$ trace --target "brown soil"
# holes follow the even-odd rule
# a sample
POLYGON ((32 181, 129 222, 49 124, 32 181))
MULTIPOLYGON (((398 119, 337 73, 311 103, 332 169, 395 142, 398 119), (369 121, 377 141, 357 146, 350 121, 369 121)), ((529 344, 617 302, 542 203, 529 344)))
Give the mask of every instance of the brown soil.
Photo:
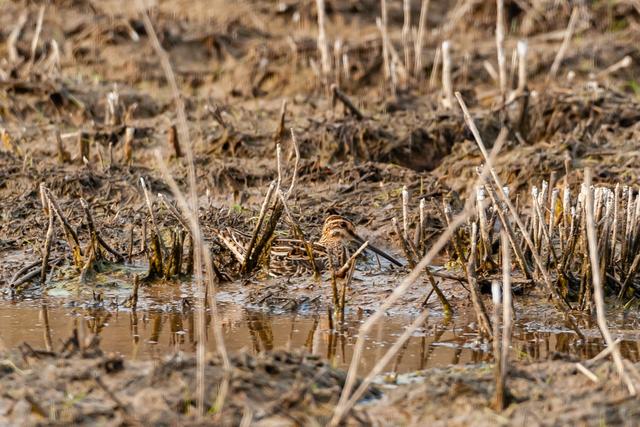
MULTIPOLYGON (((327 1, 327 32, 332 48, 339 38, 349 59, 348 75, 339 85, 365 116, 361 119, 333 101, 320 76, 315 1, 155 1, 150 19, 173 66, 185 106, 197 177, 201 224, 219 273, 219 289, 233 295, 234 303, 274 311, 325 313, 332 303, 330 279, 264 279, 262 274, 239 278, 237 265, 213 231, 231 226, 250 233, 269 184, 278 177, 275 144, 281 143, 285 186, 290 182, 295 153, 288 129, 296 131, 301 157, 297 184, 289 202, 293 215, 308 238, 317 240, 324 217, 335 212, 348 217, 371 242, 402 259, 402 249, 391 219, 402 219, 401 188, 406 185, 411 195, 411 223, 416 223, 419 198, 427 200, 426 242, 432 242, 444 228, 443 201, 458 209, 470 195, 482 158, 458 108, 444 109, 439 76, 429 83, 436 50, 443 40, 451 39, 454 87, 462 93, 489 148, 504 124, 510 131, 495 168, 512 193, 527 200, 530 189, 545 179, 580 184, 584 167, 593 167, 597 183, 636 185, 640 173, 636 143, 640 135, 640 50, 640 9, 631 1, 593 2, 580 9, 578 26, 557 77, 546 80, 572 10, 568 4, 548 0, 506 1, 508 63, 519 37, 529 40, 529 82, 526 92, 502 109, 498 89, 483 63, 495 64, 495 2, 431 2, 422 69, 392 96, 383 68, 381 40, 374 21, 379 15, 379 0, 327 1), (278 133, 282 100, 288 100, 283 133, 278 133), (628 55, 631 64, 613 71, 605 70, 628 55)), ((37 273, 17 286, 9 285, 22 268, 40 261, 48 222, 41 203, 40 184, 44 184, 56 198, 85 249, 90 245, 90 232, 80 199, 88 201, 100 236, 120 254, 132 254, 126 265, 147 269, 149 260, 144 249, 152 226, 139 180, 144 177, 153 194, 174 199, 155 158, 157 152, 168 164, 168 172, 186 190, 188 162, 168 142, 169 129, 178 123, 175 103, 135 2, 60 0, 46 4, 37 42, 32 49, 41 5, 30 1, 0 2, 0 232, 0 302, 18 309, 26 301, 50 298, 37 273), (126 161, 125 128, 135 128, 131 162, 126 161), (117 93, 119 101, 114 117, 107 115, 109 93, 117 93)), ((0 423, 134 423, 143 419, 155 423, 195 423, 189 408, 194 379, 193 358, 183 355, 155 365, 149 361, 121 361, 101 355, 90 359, 28 352, 28 361, 7 353, 9 363, 0 364, 0 423), (74 391, 55 391, 70 380, 74 391)), ((421 385, 403 386, 387 394, 381 405, 360 405, 348 422, 406 424, 413 422, 535 424, 593 423, 624 424, 638 419, 633 404, 609 379, 616 377, 608 363, 595 368, 601 383, 592 384, 567 361, 551 361, 529 366, 517 364, 508 383, 514 402, 501 416, 486 409, 492 392, 491 374, 486 366, 427 371, 421 385)), ((313 357, 290 353, 238 354, 234 356, 234 373, 225 412, 211 415, 223 423, 236 424, 249 412, 266 424, 326 422, 345 375, 313 357)), ((379 306, 409 270, 385 265, 359 268, 349 289, 347 312, 362 318, 379 306)), ((193 305, 193 298, 177 289, 192 278, 185 270, 169 280, 142 285, 140 310, 193 305), (152 295, 159 285, 172 289, 161 299, 152 295)), ((457 278, 466 280, 449 247, 438 262, 451 270, 438 280, 457 313, 468 313, 469 293, 457 278)), ((63 299, 78 312, 96 306, 108 311, 129 310, 122 299, 109 294, 93 276, 84 296, 63 299)), ((60 229, 52 241, 51 260, 58 260, 48 285, 80 277, 60 229)), ((429 285, 421 280, 388 315, 414 315, 423 305, 429 285)), ((545 323, 549 304, 538 286, 521 286, 517 298, 525 294, 545 309, 526 304, 518 307, 545 323)), ((155 216, 165 244, 182 229, 177 219, 156 199, 155 216)), ((388 0, 390 37, 401 57, 402 2, 388 0)), ((207 367, 209 396, 222 374, 214 357, 207 367)), ((279 235, 292 235, 290 224, 283 220, 278 228, 279 235)), ((433 295, 427 305, 439 314, 440 304, 433 295)), ((107 253, 104 265, 124 264, 107 253)), ((414 24, 419 14, 420 2, 412 1, 414 24)), ((135 273, 129 273, 125 281, 132 285, 135 273)), ((585 329, 596 330, 590 318, 585 329)), ((560 319, 548 328, 564 326, 560 319)))

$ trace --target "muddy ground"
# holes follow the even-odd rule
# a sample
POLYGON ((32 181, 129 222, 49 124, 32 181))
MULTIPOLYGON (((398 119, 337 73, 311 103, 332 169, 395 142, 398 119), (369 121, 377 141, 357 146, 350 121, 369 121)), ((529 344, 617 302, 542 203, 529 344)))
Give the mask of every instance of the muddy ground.
MULTIPOLYGON (((283 187, 289 188, 296 156, 289 130, 294 129, 300 153, 297 179, 288 204, 297 223, 309 240, 318 240, 325 216, 338 213, 352 220, 361 236, 406 262, 393 219, 402 222, 402 187, 409 189, 411 233, 417 223, 419 199, 426 201, 425 248, 446 228, 445 204, 457 212, 474 192, 473 187, 482 158, 459 108, 445 108, 436 52, 443 40, 451 40, 453 86, 462 94, 489 148, 504 126, 509 132, 494 167, 512 195, 525 207, 532 187, 545 180, 578 187, 585 167, 592 167, 596 184, 637 186, 640 127, 640 11, 633 1, 591 2, 576 9, 575 30, 555 78, 548 73, 562 43, 574 3, 539 0, 506 2, 508 88, 516 88, 517 70, 512 60, 518 39, 528 40, 528 85, 503 108, 496 79, 495 3, 475 1, 430 1, 421 67, 393 83, 385 75, 382 40, 376 25, 380 1, 326 1, 326 29, 331 54, 339 57, 340 75, 330 77, 363 114, 359 117, 330 95, 317 47, 317 9, 314 1, 154 1, 149 16, 171 63, 184 104, 194 156, 200 222, 216 268, 218 301, 269 314, 313 316, 313 335, 320 320, 323 337, 333 336, 325 314, 335 306, 330 277, 266 278, 263 270, 240 276, 237 263, 215 233, 228 226, 251 234, 269 184, 278 178, 276 143, 281 145, 283 187)), ((0 331, 0 424, 138 424, 142 419, 159 424, 200 423, 194 412, 193 335, 185 354, 173 355, 169 348, 150 361, 111 355, 107 345, 81 357, 73 346, 59 351, 62 341, 85 319, 90 319, 89 331, 97 338, 116 313, 132 313, 133 282, 140 281, 138 310, 145 319, 148 313, 188 313, 197 302, 188 263, 188 238, 183 241, 185 263, 167 279, 147 279, 154 230, 168 247, 185 229, 157 194, 176 204, 167 177, 171 175, 186 192, 189 166, 181 133, 173 145, 171 127, 180 125, 170 88, 136 2, 71 0, 50 2, 0 2, 0 309, 10 317, 24 308, 39 326, 47 307, 69 313, 68 335, 20 347, 20 334, 0 331), (86 257, 92 234, 80 199, 86 199, 99 235, 114 250, 89 269, 74 265, 67 238, 59 228, 51 239, 51 268, 43 284, 38 269, 49 222, 39 186, 45 185, 77 235, 86 257), (149 216, 140 178, 149 187, 155 218, 149 216)), ((574 314, 592 349, 573 336, 553 361, 554 347, 538 358, 516 357, 509 382, 512 402, 502 414, 489 409, 494 385, 491 365, 441 366, 414 375, 410 384, 376 386, 348 417, 351 424, 534 424, 636 424, 639 416, 608 361, 594 365, 597 383, 576 372, 575 361, 592 357, 603 347, 592 315, 574 314)), ((208 400, 209 414, 220 423, 326 424, 343 383, 348 356, 338 364, 329 351, 321 356, 307 338, 303 355, 247 343, 248 352, 236 351, 229 398, 220 414, 208 400)), ((474 362, 491 360, 490 346, 478 337, 464 272, 450 244, 434 262, 435 277, 466 332, 455 346, 480 348, 474 362)), ((377 308, 411 269, 373 261, 359 264, 348 289, 346 316, 357 325, 377 308)), ((515 275, 516 317, 527 331, 572 334, 539 283, 515 275)), ((446 316, 427 279, 422 277, 386 315, 407 320, 428 306, 436 324, 446 316)), ((637 302, 625 307, 612 301, 610 320, 624 343, 623 356, 637 362, 637 302)), ((387 1, 390 40, 403 61, 401 1, 387 1)), ((214 355, 206 371, 212 395, 222 372, 214 355)), ((294 236, 293 225, 281 219, 277 235, 294 236)), ((417 25, 421 2, 411 1, 412 25, 417 25)), ((343 339, 354 340, 354 326, 342 330, 343 339)), ((485 292, 495 274, 479 280, 485 292)), ((237 320, 222 318, 226 326, 237 320)))

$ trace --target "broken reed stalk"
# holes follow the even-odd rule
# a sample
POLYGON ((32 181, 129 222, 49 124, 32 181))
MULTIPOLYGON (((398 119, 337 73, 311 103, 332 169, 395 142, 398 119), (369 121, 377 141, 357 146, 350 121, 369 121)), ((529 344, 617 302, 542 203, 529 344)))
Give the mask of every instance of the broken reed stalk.
POLYGON ((243 272, 246 274, 253 272, 257 266, 265 250, 267 250, 273 238, 276 228, 284 209, 282 202, 276 196, 271 211, 272 211, 268 221, 265 226, 264 230, 256 242, 253 250, 251 254, 247 254, 247 261, 245 270, 243 272))
POLYGON ((40 278, 40 282, 44 285, 46 280, 47 270, 51 248, 52 243, 54 234, 54 215, 51 207, 50 206, 50 202, 46 200, 48 208, 48 226, 46 234, 45 242, 43 250, 42 259, 40 278))
POLYGON ((633 61, 632 56, 627 55, 619 61, 615 63, 603 70, 597 73, 596 77, 603 78, 624 68, 626 68, 632 65, 633 61))
POLYGON ((159 193, 157 195, 158 198, 175 219, 180 223, 184 230, 188 232, 190 230, 189 226, 180 213, 167 199, 163 194, 159 193))
POLYGON ((501 377, 502 354, 501 347, 500 330, 502 302, 500 285, 497 280, 493 280, 492 283, 491 288, 493 307, 492 319, 493 329, 493 343, 494 369, 494 376, 496 383, 496 390, 494 404, 496 410, 501 411, 503 407, 504 397, 504 389, 501 377))
MULTIPOLYGON (((502 256, 503 280, 502 288, 503 298, 502 304, 503 308, 502 322, 503 321, 500 363, 496 385, 495 408, 500 411, 503 410, 506 404, 506 395, 505 390, 509 367, 508 363, 513 321, 512 302, 511 273, 511 253, 510 249, 509 238, 505 230, 503 229, 500 236, 501 240, 502 256)), ((496 335, 495 340, 499 337, 496 335)))
POLYGON ((44 183, 40 183, 40 191, 44 193, 47 201, 47 205, 55 214, 63 228, 65 238, 72 252, 74 263, 77 269, 81 269, 84 264, 83 261, 83 253, 80 246, 78 237, 75 231, 69 223, 66 217, 60 208, 55 198, 49 190, 45 187, 44 183))
POLYGON ((284 211, 294 231, 295 237, 302 242, 310 262, 311 266, 314 276, 314 278, 319 279, 321 276, 316 263, 315 260, 314 252, 312 243, 306 239, 301 227, 294 218, 289 209, 287 205, 287 200, 283 192, 279 190, 277 190, 278 195, 282 204, 284 211))
POLYGON ((507 82, 506 69, 506 61, 504 47, 505 32, 504 27, 504 0, 496 0, 497 11, 496 20, 496 42, 499 78, 499 86, 502 103, 504 103, 506 99, 507 82))
POLYGON ((84 136, 82 131, 78 131, 77 138, 78 149, 79 153, 78 161, 81 165, 85 162, 90 162, 90 140, 84 136))
POLYGON ((335 104, 335 100, 339 100, 351 114, 353 114, 359 121, 365 118, 364 114, 359 110, 347 95, 338 88, 336 84, 331 84, 331 91, 333 95, 335 104))
POLYGON ((411 56, 411 0, 403 0, 403 8, 404 20, 402 30, 402 40, 404 55, 404 64, 406 69, 410 70, 412 65, 411 56))
POLYGON ((125 129, 125 133, 123 145, 123 157, 124 161, 127 166, 131 166, 132 162, 133 154, 133 145, 135 130, 133 127, 128 127, 125 129))
MULTIPOLYGON (((157 238, 159 245, 161 258, 165 258, 166 250, 162 241, 159 227, 157 223, 154 211, 153 206, 147 186, 145 181, 143 177, 140 177, 140 181, 148 211, 154 228, 154 232, 157 238)), ((151 240, 154 240, 153 235, 151 240)))
POLYGON ((325 0, 316 0, 318 29, 318 35, 317 44, 321 59, 321 68, 323 80, 323 85, 327 85, 329 81, 329 76, 331 72, 331 61, 328 49, 328 44, 326 36, 325 23, 326 19, 325 6, 325 0))
POLYGON ((282 143, 282 139, 284 138, 285 128, 285 124, 287 108, 287 99, 285 98, 282 102, 279 116, 278 127, 274 134, 273 139, 275 144, 282 143))
POLYGON ((494 336, 491 327, 491 322, 489 319, 486 308, 480 296, 480 290, 478 286, 476 274, 477 264, 477 238, 478 230, 477 223, 473 221, 472 225, 469 260, 466 266, 466 273, 472 302, 478 323, 480 335, 483 335, 490 339, 494 336))
POLYGON ((31 45, 29 61, 27 65, 27 74, 29 73, 35 61, 35 57, 40 36, 42 30, 43 22, 45 11, 45 6, 46 5, 42 4, 39 10, 35 29, 34 34, 31 45))
POLYGON ((416 234, 417 238, 415 245, 418 250, 420 256, 422 256, 424 252, 424 248, 426 247, 425 236, 425 218, 426 200, 423 198, 421 198, 419 204, 419 228, 416 234))
POLYGON ((256 243, 263 223, 266 216, 267 207, 271 200, 273 193, 276 188, 276 181, 272 181, 267 191, 265 198, 262 203, 260 211, 259 216, 246 252, 245 259, 241 268, 241 271, 247 271, 249 262, 250 256, 253 252, 256 243))
MULTIPOLYGON (((446 318, 450 318, 454 313, 452 308, 446 297, 440 288, 434 277, 434 275, 428 266, 425 271, 427 278, 431 285, 433 293, 435 292, 443 308, 443 312, 446 318)), ((423 305, 427 303, 431 294, 430 292, 424 302, 423 305)))
POLYGON ((101 236, 97 231, 95 226, 88 202, 82 198, 80 200, 87 222, 88 227, 90 232, 92 236, 92 242, 95 246, 96 255, 99 255, 98 249, 98 245, 102 247, 116 258, 118 262, 124 262, 124 256, 110 246, 101 236))
POLYGON ((354 264, 358 256, 368 247, 369 243, 368 241, 365 241, 350 257, 338 271, 337 270, 336 277, 343 277, 354 264))
POLYGON ((547 82, 556 77, 557 73, 567 51, 575 29, 578 20, 579 8, 578 6, 574 6, 569 20, 568 25, 565 31, 563 41, 551 66, 549 73, 547 77, 547 82))
POLYGON ((291 195, 295 187, 299 167, 300 157, 299 145, 293 128, 290 129, 292 143, 294 148, 295 156, 294 168, 291 180, 290 186, 285 194, 285 199, 288 199, 291 195))
POLYGON ((402 187, 401 195, 402 193, 402 208, 403 230, 403 237, 408 243, 409 239, 409 226, 408 222, 409 222, 408 218, 409 212, 408 214, 409 206, 409 193, 406 185, 402 187))
POLYGON ((489 225, 486 214, 486 208, 485 204, 486 196, 484 189, 481 185, 476 190, 477 213, 480 236, 480 255, 481 255, 480 259, 481 263, 490 265, 494 264, 491 254, 492 254, 491 244, 489 236, 489 225))
POLYGON ((412 250, 407 239, 404 238, 404 235, 400 229, 397 219, 393 216, 392 221, 395 231, 397 235, 406 258, 410 268, 415 267, 416 263, 416 254, 412 250))
POLYGON ((176 158, 180 158, 183 156, 177 132, 177 129, 175 125, 169 127, 167 134, 167 142, 169 147, 173 150, 173 154, 176 158))
POLYGON ((334 43, 333 55, 334 59, 334 72, 335 82, 339 87, 341 84, 342 76, 343 74, 341 66, 342 52, 342 39, 337 39, 334 43))
POLYGON ((591 172, 590 168, 586 168, 584 173, 585 179, 586 201, 586 230, 588 242, 588 249, 591 267, 591 274, 594 291, 593 295, 596 307, 597 322, 601 332, 608 346, 613 349, 612 356, 619 375, 626 385, 630 395, 635 396, 637 392, 634 384, 626 374, 622 356, 618 348, 615 344, 612 336, 608 328, 606 316, 606 308, 604 298, 603 284, 601 277, 600 265, 598 257, 598 245, 595 226, 594 213, 593 191, 591 187, 591 172))
POLYGON ((378 25, 381 31, 382 43, 383 67, 385 82, 386 84, 391 78, 391 67, 389 49, 388 30, 388 20, 387 11, 386 0, 380 0, 381 12, 381 17, 378 25))
MULTIPOLYGON (((184 102, 181 96, 168 55, 161 45, 142 0, 138 0, 137 4, 146 32, 159 59, 166 79, 171 89, 176 106, 180 139, 185 143, 188 171, 189 203, 185 198, 172 178, 158 153, 159 164, 164 167, 160 169, 166 176, 185 216, 189 219, 193 251, 195 280, 196 286, 202 286, 214 304, 210 304, 213 330, 217 349, 222 359, 225 372, 231 372, 231 366, 224 342, 215 299, 216 287, 210 274, 210 266, 206 266, 209 280, 205 284, 202 272, 203 258, 205 262, 210 256, 199 225, 195 163, 187 121, 184 102)), ((196 397, 198 416, 205 416, 205 380, 204 376, 205 358, 205 304, 203 292, 199 292, 196 330, 197 336, 197 366, 196 370, 197 384, 196 397)), ((221 410, 226 395, 222 393, 228 389, 228 378, 225 374, 220 385, 216 403, 220 403, 216 409, 221 410)))
POLYGON ((529 247, 535 263, 542 275, 547 292, 552 295, 554 304, 565 316, 565 318, 571 327, 578 335, 583 340, 584 336, 580 331, 574 320, 570 315, 568 310, 571 308, 569 304, 553 285, 550 277, 527 231, 514 206, 504 192, 503 186, 500 179, 494 169, 491 158, 487 152, 479 132, 474 122, 460 93, 456 92, 456 97, 463 112, 465 121, 470 129, 486 163, 485 167, 487 167, 497 189, 501 201, 506 204, 513 220, 516 222, 525 241, 529 247))
POLYGON ((17 63, 19 61, 20 57, 18 50, 16 46, 17 42, 24 27, 28 19, 28 11, 24 10, 20 15, 14 27, 7 38, 6 43, 8 55, 9 62, 13 64, 17 63))
POLYGON ((422 68, 422 60, 423 56, 422 52, 424 40, 424 35, 426 28, 428 13, 428 9, 430 0, 422 0, 419 20, 418 33, 415 41, 414 54, 414 75, 417 79, 422 68))
POLYGON ((527 87, 527 60, 528 44, 526 40, 519 40, 517 43, 518 65, 518 82, 516 91, 519 95, 525 92, 527 87))
POLYGON ((454 92, 453 94, 452 74, 452 67, 450 53, 450 41, 448 40, 443 41, 441 46, 442 56, 442 86, 444 94, 443 102, 443 106, 447 109, 453 108, 453 100, 454 92))
POLYGON ((57 159, 59 164, 63 164, 69 161, 70 157, 69 153, 65 150, 63 142, 58 128, 55 131, 56 146, 57 152, 57 159))
MULTIPOLYGON (((521 247, 509 220, 505 217, 505 207, 498 204, 497 197, 493 188, 493 187, 489 182, 486 186, 493 205, 497 213, 503 228, 507 234, 512 248, 515 254, 521 269, 527 279, 532 280, 533 276, 529 264, 525 258, 521 247)), ((506 135, 508 131, 503 127, 504 134, 506 135)))
POLYGON ((434 60, 433 62, 429 80, 428 87, 429 89, 433 89, 436 85, 438 71, 440 67, 441 53, 441 47, 437 47, 434 56, 434 60))
POLYGON ((129 301, 129 305, 132 310, 135 311, 137 307, 139 290, 140 281, 140 277, 136 274, 134 277, 134 283, 131 296, 130 295, 129 301))
MULTIPOLYGON (((470 197, 465 204, 463 210, 452 219, 446 228, 422 259, 401 282, 370 317, 360 326, 357 335, 357 339, 353 349, 353 353, 343 388, 329 425, 334 427, 338 425, 354 404, 350 399, 357 375, 357 370, 360 363, 366 338, 373 327, 380 319, 384 317, 387 310, 404 295, 420 276, 424 270, 448 243, 458 228, 467 221, 473 211, 473 204, 470 197)), ((492 164, 502 145, 498 140, 492 148, 488 164, 492 164)), ((485 164, 477 182, 483 182, 490 171, 485 164)))

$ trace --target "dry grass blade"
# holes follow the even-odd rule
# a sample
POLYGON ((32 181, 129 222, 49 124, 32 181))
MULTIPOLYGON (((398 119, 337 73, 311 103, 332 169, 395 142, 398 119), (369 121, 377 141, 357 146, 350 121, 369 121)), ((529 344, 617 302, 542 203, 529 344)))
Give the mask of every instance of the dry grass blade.
MULTIPOLYGON (((203 288, 198 299, 197 320, 197 340, 198 344, 197 353, 197 407, 199 416, 203 416, 205 412, 204 404, 205 380, 204 376, 205 352, 205 311, 204 290, 208 290, 207 294, 214 303, 210 305, 212 311, 214 334, 217 348, 222 357, 225 370, 230 370, 230 364, 222 335, 222 332, 215 302, 215 287, 211 286, 213 282, 213 277, 209 277, 209 283, 205 285, 202 272, 203 258, 208 257, 208 250, 202 238, 198 215, 198 205, 195 166, 192 143, 189 134, 184 102, 181 96, 169 58, 159 41, 142 0, 138 0, 138 6, 146 32, 160 61, 164 74, 171 88, 176 107, 178 128, 180 140, 185 144, 188 169, 189 201, 183 196, 175 182, 170 175, 166 166, 158 154, 158 162, 160 169, 172 188, 174 195, 178 201, 184 216, 188 219, 193 246, 194 270, 196 286, 203 288)), ((227 387, 224 382, 219 390, 224 391, 227 387)), ((208 274, 211 266, 206 266, 208 274)))

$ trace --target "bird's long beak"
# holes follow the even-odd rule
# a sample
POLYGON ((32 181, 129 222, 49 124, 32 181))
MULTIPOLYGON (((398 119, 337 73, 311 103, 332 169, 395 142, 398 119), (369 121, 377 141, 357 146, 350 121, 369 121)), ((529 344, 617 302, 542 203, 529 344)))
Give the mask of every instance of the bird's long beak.
MULTIPOLYGON (((397 266, 401 267, 404 265, 393 257, 380 249, 369 243, 366 249, 371 251, 381 256, 397 266)), ((360 245, 364 244, 365 240, 355 234, 351 234, 352 239, 360 245)))

